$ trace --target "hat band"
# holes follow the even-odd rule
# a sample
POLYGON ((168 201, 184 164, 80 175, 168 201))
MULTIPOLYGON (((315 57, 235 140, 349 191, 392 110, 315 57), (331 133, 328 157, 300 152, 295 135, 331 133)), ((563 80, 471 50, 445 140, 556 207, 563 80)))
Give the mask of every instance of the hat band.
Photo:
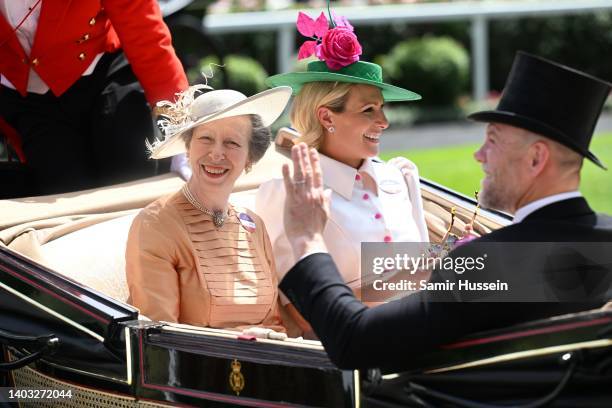
POLYGON ((311 61, 307 67, 307 72, 312 73, 328 73, 342 75, 371 81, 383 84, 382 69, 379 65, 372 63, 363 61, 359 61, 337 70, 331 70, 323 61, 311 61))

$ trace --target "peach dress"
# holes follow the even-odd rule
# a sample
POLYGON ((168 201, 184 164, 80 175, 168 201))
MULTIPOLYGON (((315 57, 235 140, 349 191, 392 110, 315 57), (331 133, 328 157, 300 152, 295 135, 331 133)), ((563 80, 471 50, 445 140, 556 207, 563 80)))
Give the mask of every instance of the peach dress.
POLYGON ((211 218, 194 207, 180 191, 156 201, 145 208, 136 216, 129 233, 126 254, 126 272, 130 295, 129 302, 136 307, 146 316, 154 320, 230 329, 239 329, 252 326, 262 326, 284 332, 279 312, 277 280, 269 239, 262 220, 252 212, 230 206, 229 215, 221 228, 215 228, 211 218))

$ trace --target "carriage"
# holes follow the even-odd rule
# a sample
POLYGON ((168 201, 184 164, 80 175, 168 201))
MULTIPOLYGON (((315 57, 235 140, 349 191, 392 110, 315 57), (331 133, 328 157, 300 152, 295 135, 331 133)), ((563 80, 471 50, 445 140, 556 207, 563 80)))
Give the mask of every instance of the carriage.
MULTIPOLYGON (((0 342, 1 346, 0 385, 16 390, 58 390, 42 399, 34 399, 34 394, 19 394, 22 406, 149 406, 354 407, 437 406, 494 407, 512 403, 516 406, 612 406, 612 311, 596 310, 531 322, 490 332, 478 333, 419 356, 403 373, 389 373, 378 370, 341 370, 334 366, 318 341, 289 338, 284 341, 254 338, 232 331, 152 321, 126 302, 128 295, 124 269, 124 253, 129 225, 139 209, 161 196, 178 190, 183 183, 178 177, 170 174, 99 189, 60 195, 0 201, 0 342)), ((476 201, 423 179, 421 189, 431 240, 440 240, 449 230, 459 233, 475 213, 476 201)), ((230 201, 252 209, 257 185, 279 174, 281 163, 289 160, 280 140, 249 173, 239 179, 230 201)), ((503 214, 480 209, 474 223, 475 232, 485 233, 509 223, 509 218, 503 214)))

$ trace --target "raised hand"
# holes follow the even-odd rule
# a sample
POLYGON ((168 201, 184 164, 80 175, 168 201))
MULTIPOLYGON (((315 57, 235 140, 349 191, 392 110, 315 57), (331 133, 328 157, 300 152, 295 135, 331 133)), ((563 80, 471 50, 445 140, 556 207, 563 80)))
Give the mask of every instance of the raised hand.
POLYGON ((291 154, 293 162, 293 178, 290 174, 289 165, 284 164, 282 170, 286 194, 286 198, 284 210, 284 221, 285 231, 294 253, 296 261, 308 254, 316 252, 327 252, 323 239, 323 230, 329 217, 331 190, 324 190, 322 173, 316 149, 309 149, 305 143, 301 143, 292 147, 291 154))

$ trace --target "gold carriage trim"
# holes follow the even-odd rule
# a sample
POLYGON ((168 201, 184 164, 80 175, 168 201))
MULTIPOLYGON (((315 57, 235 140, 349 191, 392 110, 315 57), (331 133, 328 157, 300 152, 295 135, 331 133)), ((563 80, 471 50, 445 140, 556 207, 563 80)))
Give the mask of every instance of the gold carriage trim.
POLYGON ((20 408, 158 408, 171 406, 170 403, 147 401, 141 401, 132 396, 120 394, 115 394, 109 391, 104 391, 86 387, 57 379, 26 366, 12 371, 14 383, 17 388, 53 389, 62 390, 71 390, 72 394, 71 398, 52 400, 44 400, 36 402, 20 402, 20 408))
POLYGON ((536 357, 544 355, 560 353, 574 351, 580 349, 607 347, 612 346, 612 339, 600 339, 602 340, 597 340, 545 347, 538 349, 515 352, 465 363, 453 366, 430 370, 425 372, 427 374, 439 373, 485 365, 520 359, 536 357))

